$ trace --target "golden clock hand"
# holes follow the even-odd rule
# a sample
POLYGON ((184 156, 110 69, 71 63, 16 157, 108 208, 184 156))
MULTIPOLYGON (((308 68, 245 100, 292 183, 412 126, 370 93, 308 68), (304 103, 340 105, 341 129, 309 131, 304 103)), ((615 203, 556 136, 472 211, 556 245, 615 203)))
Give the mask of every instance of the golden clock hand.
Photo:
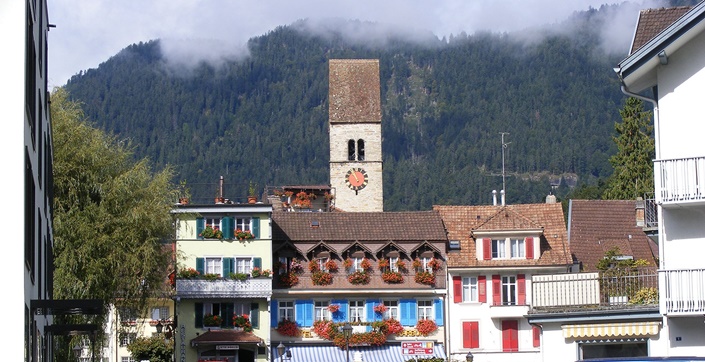
POLYGON ((357 182, 359 182, 359 179, 357 175, 357 172, 352 169, 351 168, 352 174, 357 182))

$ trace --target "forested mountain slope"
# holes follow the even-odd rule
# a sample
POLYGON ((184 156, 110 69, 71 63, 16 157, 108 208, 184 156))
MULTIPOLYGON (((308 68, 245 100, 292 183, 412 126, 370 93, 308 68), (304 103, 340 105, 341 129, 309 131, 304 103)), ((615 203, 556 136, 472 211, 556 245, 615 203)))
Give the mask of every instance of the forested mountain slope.
MULTIPOLYGON (((132 143, 137 157, 148 157, 157 165, 174 164, 180 180, 186 180, 194 197, 213 198, 220 174, 231 187, 227 196, 234 199, 245 196, 250 180, 259 186, 291 184, 326 184, 328 180, 328 141, 327 126, 328 58, 379 58, 382 84, 385 210, 427 210, 434 204, 474 204, 491 202, 491 189, 502 189, 502 161, 501 132, 506 132, 505 165, 508 203, 542 202, 551 189, 548 176, 576 175, 581 183, 607 177, 613 172, 607 158, 616 152, 612 137, 624 99, 612 68, 627 54, 608 55, 601 49, 596 31, 613 6, 574 15, 571 31, 534 30, 535 40, 527 41, 527 35, 480 33, 441 39, 428 35, 423 42, 391 37, 384 45, 355 42, 332 30, 324 35, 309 33, 306 20, 278 28, 249 42, 250 56, 213 67, 205 63, 184 73, 168 65, 161 52, 159 40, 131 45, 99 66, 73 77, 66 86, 72 97, 83 102, 87 116, 99 126, 132 143)), ((346 25, 365 29, 376 24, 353 22, 346 25)), ((568 192, 564 182, 559 195, 568 192)))

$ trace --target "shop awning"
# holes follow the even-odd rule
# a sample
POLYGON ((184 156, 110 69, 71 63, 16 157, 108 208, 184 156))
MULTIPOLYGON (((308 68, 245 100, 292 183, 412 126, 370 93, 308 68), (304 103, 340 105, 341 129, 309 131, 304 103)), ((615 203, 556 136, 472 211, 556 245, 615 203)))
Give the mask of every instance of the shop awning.
POLYGON ((649 336, 652 335, 658 335, 659 331, 660 322, 653 321, 647 322, 616 323, 596 324, 563 325, 562 328, 564 338, 582 338, 605 337, 649 336))
MULTIPOLYGON (((327 345, 322 346, 318 345, 287 345, 287 350, 291 351, 292 357, 291 361, 302 362, 346 362, 346 351, 335 346, 327 345)), ((404 362, 416 356, 402 354, 402 349, 400 344, 391 345, 358 347, 350 347, 350 362, 355 361, 355 354, 360 353, 362 362, 404 362)), ((446 355, 442 344, 434 344, 433 355, 429 355, 417 356, 420 358, 437 357, 445 359, 446 355)), ((274 347, 279 343, 274 341, 273 345, 274 361, 279 361, 278 350, 274 347)))

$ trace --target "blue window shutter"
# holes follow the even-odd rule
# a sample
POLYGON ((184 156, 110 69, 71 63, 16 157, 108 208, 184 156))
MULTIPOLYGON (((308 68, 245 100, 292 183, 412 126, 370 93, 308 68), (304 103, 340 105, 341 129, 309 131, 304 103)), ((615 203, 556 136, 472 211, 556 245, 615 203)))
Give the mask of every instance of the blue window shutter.
POLYGON ((196 221, 196 235, 198 239, 203 239, 202 235, 201 237, 200 235, 204 229, 205 224, 203 218, 197 218, 196 221))
POLYGON ((404 326, 414 326, 416 323, 416 301, 412 299, 408 299, 404 300, 400 300, 399 304, 400 308, 400 323, 404 326))
POLYGON ((258 257, 254 257, 256 258, 253 258, 253 268, 256 267, 262 269, 262 258, 258 257))
POLYGON ((304 327, 311 327, 313 324, 313 300, 297 300, 295 303, 295 307, 296 321, 299 326, 304 327))
POLYGON ((203 325, 203 303, 195 303, 195 327, 200 329, 203 325))
POLYGON ((233 271, 234 263, 234 258, 228 257, 224 258, 223 259, 223 276, 224 278, 228 278, 233 271))
POLYGON ((234 232, 233 227, 233 221, 232 217, 224 217, 222 220, 222 228, 223 238, 226 239, 232 239, 233 237, 234 232))
POLYGON ((252 228, 253 228, 252 232, 255 238, 258 239, 260 238, 260 218, 258 217, 254 217, 252 220, 252 228))
POLYGON ((440 297, 434 300, 435 321, 438 326, 442 326, 444 325, 443 310, 443 301, 440 297))
POLYGON ((276 328, 278 325, 278 304, 277 300, 271 300, 270 309, 270 318, 271 316, 270 324, 271 328, 276 328))
POLYGON ((222 306, 221 310, 221 317, 224 323, 225 328, 226 327, 233 327, 234 305, 234 303, 224 303, 220 305, 222 306))
POLYGON ((196 258, 196 269, 200 275, 203 275, 205 270, 204 265, 204 258, 196 258))
POLYGON ((348 301, 346 300, 333 300, 332 299, 331 304, 335 304, 339 305, 339 309, 338 312, 332 313, 332 318, 333 322, 343 322, 347 321, 348 317, 348 301))
POLYGON ((375 313, 374 308, 376 305, 382 304, 380 300, 366 300, 366 316, 367 322, 371 322, 375 321, 380 320, 384 317, 380 316, 375 313))
POLYGON ((259 303, 253 302, 255 303, 251 303, 250 314, 250 321, 253 328, 255 328, 259 329, 259 303))

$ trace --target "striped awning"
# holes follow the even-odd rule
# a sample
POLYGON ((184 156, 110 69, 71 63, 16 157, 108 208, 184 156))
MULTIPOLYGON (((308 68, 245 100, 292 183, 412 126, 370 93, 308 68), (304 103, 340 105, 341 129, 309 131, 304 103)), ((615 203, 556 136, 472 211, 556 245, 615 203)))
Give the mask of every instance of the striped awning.
POLYGON ((659 331, 660 322, 654 321, 648 322, 615 323, 597 324, 562 325, 562 329, 564 338, 583 338, 606 337, 650 336, 651 335, 658 335, 659 331))
MULTIPOLYGON (((346 362, 346 350, 330 345, 304 345, 288 344, 287 348, 291 353, 291 361, 302 362, 346 362)), ((354 361, 355 354, 359 352, 363 362, 404 362, 414 357, 414 356, 402 354, 402 349, 400 344, 393 344, 380 346, 350 347, 350 361, 354 361)), ((438 357, 445 359, 446 355, 442 344, 434 344, 434 355, 418 356, 419 358, 438 357)), ((272 343, 273 361, 279 361, 279 356, 278 352, 275 347, 279 342, 272 343)))

